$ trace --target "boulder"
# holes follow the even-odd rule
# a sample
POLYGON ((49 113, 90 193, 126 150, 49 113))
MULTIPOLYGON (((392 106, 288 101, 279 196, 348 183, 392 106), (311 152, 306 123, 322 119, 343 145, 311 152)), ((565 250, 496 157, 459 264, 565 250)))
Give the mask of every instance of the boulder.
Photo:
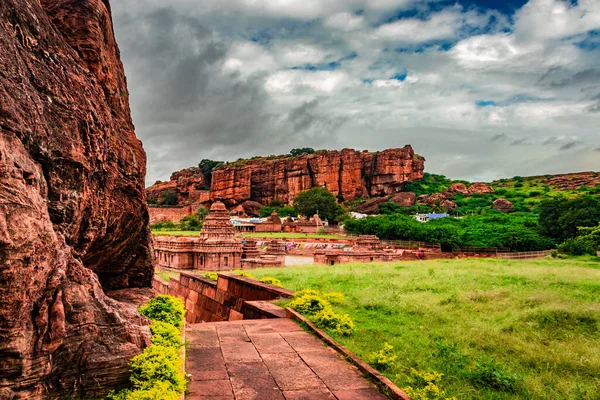
POLYGON ((417 197, 414 192, 401 192, 396 194, 389 200, 389 201, 396 204, 406 208, 413 206, 416 203, 417 197))
POLYGON ((494 189, 491 187, 483 183, 473 183, 473 184, 469 186, 468 191, 469 194, 483 194, 494 193, 494 189))
POLYGON ((453 202, 449 200, 445 200, 441 202, 442 207, 443 207, 448 211, 455 211, 457 207, 456 203, 453 202))
POLYGON ((263 206, 263 205, 257 202, 253 201, 246 201, 241 204, 241 206, 246 214, 252 216, 258 217, 259 215, 259 211, 263 206))
POLYGON ((448 189, 447 191, 451 193, 456 193, 466 195, 470 194, 469 190, 468 189, 464 183, 453 183, 448 189))
POLYGON ((378 197, 366 201, 362 203, 357 207, 356 212, 364 214, 374 215, 380 213, 380 205, 388 201, 386 197, 378 197))
POLYGON ((108 0, 1 0, 0 5, 0 185, 0 363, 0 398, 32 399, 72 397, 83 398, 104 397, 108 391, 126 386, 129 378, 128 361, 149 344, 148 321, 137 313, 137 306, 127 302, 141 296, 127 296, 122 291, 118 301, 107 296, 104 290, 129 290, 151 286, 153 275, 151 241, 144 190, 146 156, 136 136, 130 115, 125 77, 114 37, 108 0))
POLYGON ((509 201, 503 198, 499 198, 494 201, 492 205, 492 208, 505 213, 509 213, 514 211, 514 205, 509 201))

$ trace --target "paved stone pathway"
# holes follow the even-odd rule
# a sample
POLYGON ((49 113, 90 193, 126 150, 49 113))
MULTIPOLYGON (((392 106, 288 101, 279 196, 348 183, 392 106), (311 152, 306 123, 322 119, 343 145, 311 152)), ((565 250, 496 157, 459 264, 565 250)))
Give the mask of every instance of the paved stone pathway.
POLYGON ((289 319, 262 319, 198 324, 190 325, 186 330, 187 347, 186 356, 186 369, 191 378, 186 399, 191 400, 205 399, 216 400, 245 400, 249 399, 264 400, 278 399, 297 400, 319 400, 324 399, 357 400, 386 399, 373 385, 364 378, 356 368, 345 361, 332 349, 323 344, 289 319))

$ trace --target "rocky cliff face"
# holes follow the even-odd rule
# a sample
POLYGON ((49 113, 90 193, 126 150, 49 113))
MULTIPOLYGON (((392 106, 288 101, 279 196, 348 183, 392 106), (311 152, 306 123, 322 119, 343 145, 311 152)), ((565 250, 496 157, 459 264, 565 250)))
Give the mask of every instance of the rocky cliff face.
POLYGON ((327 187, 335 196, 342 196, 345 201, 363 197, 372 197, 392 194, 401 190, 408 182, 422 179, 425 159, 415 154, 411 146, 397 149, 390 149, 377 153, 363 152, 347 149, 340 151, 319 151, 313 154, 307 154, 297 157, 286 157, 274 159, 263 159, 251 160, 243 165, 226 166, 213 172, 211 187, 211 199, 222 197, 229 207, 250 200, 268 205, 274 199, 288 204, 300 193, 316 186, 327 187))
POLYGON ((144 198, 145 154, 135 135, 129 111, 127 87, 112 29, 108 0, 1 0, 0 5, 0 398, 54 398, 71 394, 86 397, 96 397, 124 384, 128 378, 126 363, 148 343, 148 330, 133 306, 110 299, 102 290, 151 286, 152 270, 148 216, 144 198))
POLYGON ((208 194, 207 192, 210 188, 210 183, 206 178, 199 168, 189 168, 173 173, 168 182, 164 182, 158 181, 153 185, 146 189, 146 195, 148 199, 153 199, 160 202, 166 192, 170 191, 178 195, 178 204, 202 202, 208 200, 208 194))

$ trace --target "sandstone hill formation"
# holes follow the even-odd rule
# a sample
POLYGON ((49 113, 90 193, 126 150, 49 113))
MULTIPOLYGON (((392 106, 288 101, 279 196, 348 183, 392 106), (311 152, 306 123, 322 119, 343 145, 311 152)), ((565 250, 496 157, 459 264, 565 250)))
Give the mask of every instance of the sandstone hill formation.
POLYGON ((121 289, 120 298, 130 297, 151 284, 153 273, 148 214, 144 196, 145 154, 135 134, 130 115, 127 86, 113 30, 108 0, 1 0, 0 5, 0 398, 40 399, 69 397, 95 398, 128 381, 127 362, 148 343, 148 328, 133 306, 110 298, 104 291, 121 289))
POLYGON ((318 151, 313 154, 304 154, 296 157, 288 156, 261 158, 240 161, 222 166, 212 172, 212 178, 210 183, 198 168, 174 172, 169 182, 158 182, 147 189, 148 199, 159 198, 165 190, 171 190, 178 194, 178 204, 197 201, 201 198, 200 192, 210 186, 210 200, 223 199, 227 206, 231 207, 250 201, 266 205, 274 200, 284 203, 291 203, 298 194, 315 186, 326 187, 336 196, 344 201, 362 198, 391 195, 401 191, 407 183, 421 179, 423 175, 425 159, 414 152, 411 146, 407 145, 403 148, 388 149, 380 152, 361 152, 350 149, 338 151, 318 151))

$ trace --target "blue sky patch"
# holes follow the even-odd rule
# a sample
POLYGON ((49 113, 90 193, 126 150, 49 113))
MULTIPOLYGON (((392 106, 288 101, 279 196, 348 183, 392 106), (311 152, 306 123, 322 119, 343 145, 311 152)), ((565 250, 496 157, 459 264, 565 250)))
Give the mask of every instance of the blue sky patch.
POLYGON ((332 71, 337 69, 341 66, 343 62, 348 61, 355 59, 359 55, 355 52, 343 57, 338 60, 324 63, 314 64, 307 64, 300 66, 295 66, 290 69, 294 70, 298 70, 321 71, 332 71))
POLYGON ((497 104, 496 102, 488 100, 478 100, 474 103, 479 107, 485 107, 492 106, 496 106, 497 104))

